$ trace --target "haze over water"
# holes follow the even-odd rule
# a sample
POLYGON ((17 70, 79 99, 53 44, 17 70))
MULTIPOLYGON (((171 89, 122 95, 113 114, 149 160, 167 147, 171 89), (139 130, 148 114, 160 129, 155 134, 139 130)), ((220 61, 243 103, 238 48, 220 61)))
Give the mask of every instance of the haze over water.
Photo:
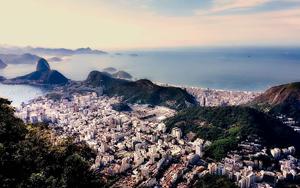
MULTIPOLYGON (((67 77, 73 80, 83 80, 87 78, 89 72, 93 70, 101 70, 107 67, 114 67, 128 72, 138 79, 145 78, 158 82, 180 85, 229 90, 262 91, 274 85, 300 80, 300 48, 266 48, 258 47, 256 48, 214 48, 184 49, 152 51, 136 51, 124 52, 120 55, 113 53, 106 55, 78 55, 66 57, 63 62, 50 63, 52 69, 58 70, 67 77), (131 56, 132 52, 138 54, 138 56, 131 56)), ((32 72, 35 68, 35 65, 10 65, 5 69, 0 71, 0 75, 10 78, 32 72)), ((5 90, 9 90, 9 87, 0 87, 0 94, 5 90)))

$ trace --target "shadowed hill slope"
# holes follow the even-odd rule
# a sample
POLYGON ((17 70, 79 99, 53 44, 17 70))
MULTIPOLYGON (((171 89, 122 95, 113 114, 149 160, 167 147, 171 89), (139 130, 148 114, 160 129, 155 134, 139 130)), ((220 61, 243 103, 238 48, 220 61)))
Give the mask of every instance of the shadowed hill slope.
POLYGON ((160 105, 168 107, 175 109, 182 109, 187 107, 196 105, 196 101, 193 96, 192 96, 182 89, 174 87, 165 87, 159 86, 155 84, 148 80, 144 79, 136 81, 130 81, 113 78, 108 74, 96 71, 92 71, 84 83, 95 88, 100 86, 104 88, 104 92, 109 96, 122 96, 125 101, 131 103, 138 103, 145 104, 160 105))

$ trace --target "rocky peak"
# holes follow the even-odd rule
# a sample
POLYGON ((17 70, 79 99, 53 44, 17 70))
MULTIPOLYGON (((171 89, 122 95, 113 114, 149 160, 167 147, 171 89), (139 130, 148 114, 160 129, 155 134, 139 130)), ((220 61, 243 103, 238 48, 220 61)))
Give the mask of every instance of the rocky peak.
POLYGON ((43 58, 41 58, 38 62, 37 64, 36 71, 40 72, 49 71, 50 71, 50 67, 47 61, 43 58))

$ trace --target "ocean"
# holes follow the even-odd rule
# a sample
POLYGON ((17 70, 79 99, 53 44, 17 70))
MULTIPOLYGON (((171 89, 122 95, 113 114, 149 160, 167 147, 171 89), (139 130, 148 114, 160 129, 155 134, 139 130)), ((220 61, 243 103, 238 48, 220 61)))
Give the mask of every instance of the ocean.
POLYGON ((22 102, 26 102, 25 103, 32 99, 43 95, 46 91, 46 90, 41 88, 25 85, 5 85, 0 83, 0 97, 9 99, 12 103, 13 106, 18 107, 22 102))
MULTIPOLYGON (((178 49, 122 51, 117 53, 111 52, 106 55, 77 55, 65 57, 62 62, 54 62, 50 63, 51 68, 59 71, 69 78, 75 80, 83 80, 87 78, 89 72, 93 70, 101 70, 107 67, 113 67, 128 72, 136 79, 146 78, 156 82, 197 87, 228 90, 251 91, 263 91, 272 86, 289 82, 300 81, 300 48, 284 47, 270 48, 272 47, 243 47, 241 48, 234 47, 230 48, 200 48, 178 49)), ((35 69, 35 65, 10 65, 5 69, 0 71, 0 75, 10 78, 31 72, 35 69)), ((13 86, 0 86, 0 96, 4 91, 11 90, 13 86)), ((32 93, 27 94, 32 96, 32 93)))

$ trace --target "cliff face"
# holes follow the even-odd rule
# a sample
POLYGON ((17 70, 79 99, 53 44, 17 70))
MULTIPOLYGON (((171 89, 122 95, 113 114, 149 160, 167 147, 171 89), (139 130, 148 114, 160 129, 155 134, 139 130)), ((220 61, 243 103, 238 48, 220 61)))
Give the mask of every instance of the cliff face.
POLYGON ((109 96, 122 96, 125 101, 131 103, 138 103, 145 104, 160 105, 168 107, 175 109, 182 109, 187 107, 196 105, 196 101, 193 96, 192 96, 182 89, 174 87, 162 87, 155 84, 150 81, 145 79, 136 81, 130 81, 113 78, 109 74, 96 71, 92 71, 84 83, 90 86, 95 87, 103 86, 105 93, 109 96))
POLYGON ((292 117, 299 121, 300 119, 300 82, 294 82, 296 83, 291 83, 283 85, 273 87, 269 89, 261 95, 255 99, 254 100, 251 104, 263 110, 266 110, 273 114, 284 114, 290 117, 292 117))

